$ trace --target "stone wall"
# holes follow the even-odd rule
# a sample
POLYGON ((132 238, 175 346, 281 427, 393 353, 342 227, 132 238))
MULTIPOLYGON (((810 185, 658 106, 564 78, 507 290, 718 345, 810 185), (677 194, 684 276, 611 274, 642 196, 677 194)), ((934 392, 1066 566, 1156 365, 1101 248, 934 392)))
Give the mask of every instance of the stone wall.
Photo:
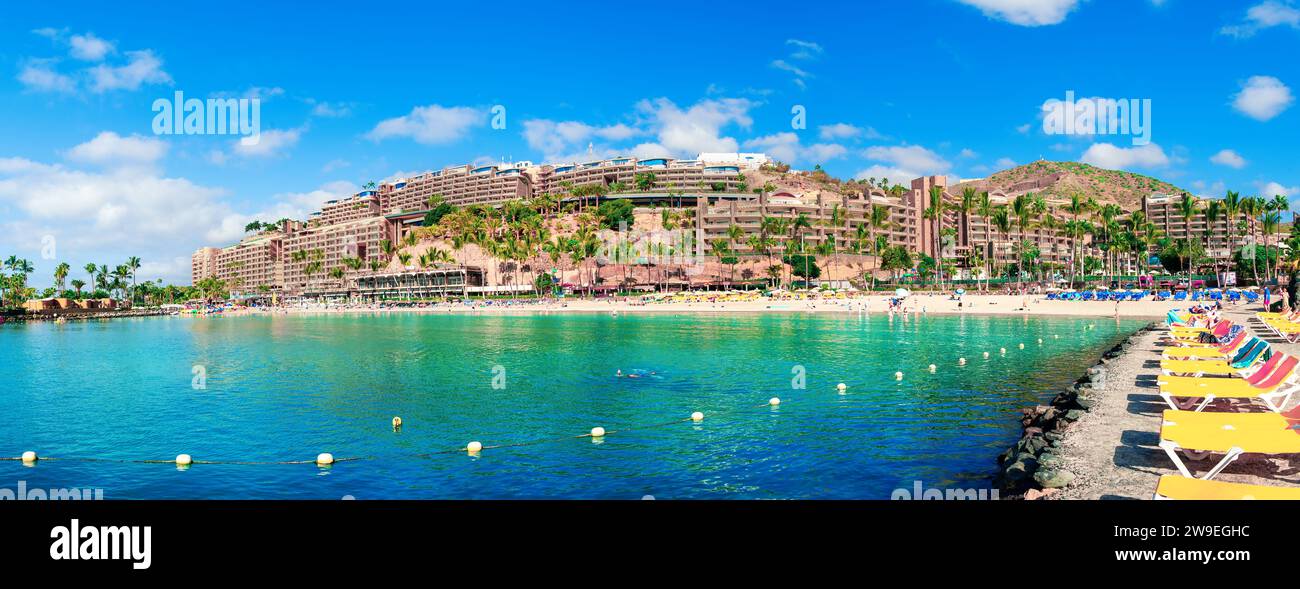
POLYGON ((1054 397, 1049 404, 1022 409, 1022 437, 998 457, 998 472, 994 483, 1000 490, 1000 497, 1008 499, 1036 499, 1068 485, 1073 481, 1075 475, 1063 468, 1064 462, 1058 452, 1063 436, 1096 405, 1096 395, 1105 391, 1107 386, 1107 365, 1126 354, 1137 337, 1144 332, 1156 329, 1156 323, 1151 323, 1133 334, 1103 354, 1102 358, 1074 383, 1054 397))

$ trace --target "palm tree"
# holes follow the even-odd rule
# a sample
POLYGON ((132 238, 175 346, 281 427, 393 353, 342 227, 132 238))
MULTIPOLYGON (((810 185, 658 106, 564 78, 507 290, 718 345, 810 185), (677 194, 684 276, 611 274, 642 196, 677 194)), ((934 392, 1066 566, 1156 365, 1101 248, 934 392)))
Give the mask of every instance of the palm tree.
MULTIPOLYGON (((989 194, 987 191, 983 191, 979 195, 975 205, 977 214, 985 219, 985 228, 984 243, 987 244, 991 242, 992 238, 991 234, 992 228, 991 218, 994 211, 994 207, 989 194)), ((985 290, 988 290, 988 281, 991 271, 989 267, 990 261, 987 255, 980 256, 984 260, 985 280, 985 290)))
POLYGON ((1249 238, 1253 247, 1250 248, 1252 275, 1255 284, 1260 284, 1256 260, 1255 249, 1256 245, 1255 236, 1255 229, 1258 216, 1263 212, 1263 200, 1258 197, 1246 197, 1240 202, 1241 213, 1245 216, 1248 223, 1249 238))
POLYGON ((70 282, 76 292, 76 298, 79 299, 81 298, 81 289, 86 285, 85 281, 78 279, 74 279, 70 282))
POLYGON ((89 276, 89 283, 93 291, 95 283, 95 277, 97 273, 98 269, 97 265, 93 263, 88 263, 82 268, 87 272, 89 276))
MULTIPOLYGON (((1206 229, 1203 235, 1203 247, 1206 252, 1210 252, 1210 235, 1215 230, 1215 225, 1222 214, 1223 206, 1222 202, 1215 200, 1210 200, 1204 210, 1206 222, 1206 229)), ((1212 257, 1215 272, 1217 275, 1218 261, 1217 257, 1212 257)))
POLYGON ((935 255, 935 268, 937 279, 941 284, 943 278, 940 266, 942 258, 942 242, 940 234, 943 227, 943 217, 946 206, 943 197, 943 189, 938 186, 932 186, 929 192, 929 205, 923 213, 923 218, 933 221, 932 231, 933 235, 932 244, 935 255))
POLYGON ((131 294, 131 299, 134 303, 136 282, 136 275, 138 270, 141 266, 141 261, 139 257, 132 256, 128 258, 126 265, 130 272, 131 283, 132 285, 131 294))
MULTIPOLYGON (((1014 215, 1021 234, 1020 246, 1021 250, 1021 254, 1020 259, 1023 259, 1029 231, 1033 225, 1035 218, 1033 210, 1034 195, 1031 192, 1017 196, 1012 202, 1011 207, 1011 211, 1014 215)), ((1019 283, 1021 272, 1017 272, 1017 283, 1019 283)), ((1019 268, 1022 272, 1025 268, 1019 268)))
POLYGON ((65 289, 65 282, 67 277, 71 270, 70 265, 66 263, 59 263, 54 270, 54 274, 56 294, 62 294, 65 289))
POLYGON ((1281 223, 1281 216, 1279 212, 1275 210, 1269 210, 1261 217, 1261 229, 1265 238, 1265 253, 1266 275, 1269 271, 1270 255, 1270 251, 1268 243, 1269 235, 1277 233, 1279 231, 1281 223))
POLYGON ((996 207, 992 214, 990 221, 993 226, 1002 234, 1004 241, 1007 237, 1012 229, 1012 221, 1010 212, 1006 206, 996 207))
MULTIPOLYGON (((1272 200, 1268 205, 1271 210, 1277 213, 1277 218, 1274 229, 1274 233, 1280 234, 1282 213, 1289 211, 1289 201, 1287 197, 1282 195, 1275 195, 1272 200)), ((1277 262, 1281 257, 1279 253, 1272 262, 1274 279, 1278 279, 1278 266, 1277 262)), ((1276 235, 1273 243, 1277 243, 1276 235)), ((1266 254, 1266 262, 1269 260, 1266 254)))
POLYGON ((98 281, 97 286, 110 293, 111 297, 110 285, 108 280, 109 270, 107 266, 103 264, 101 264, 98 269, 98 281))
POLYGON ((1224 215, 1227 236, 1228 250, 1228 260, 1224 263, 1227 265, 1232 263, 1232 255, 1236 245, 1234 238, 1236 226, 1236 219, 1241 210, 1241 201, 1239 193, 1232 191, 1228 191, 1222 201, 1222 211, 1224 215))
MULTIPOLYGON (((1190 225, 1191 221, 1195 216, 1198 210, 1197 204, 1194 198, 1188 193, 1184 193, 1176 206, 1177 211, 1184 221, 1185 234, 1184 238, 1189 244, 1192 238, 1192 234, 1190 225)), ((1180 250, 1180 266, 1183 265, 1182 261, 1184 257, 1185 250, 1190 250, 1190 246, 1184 250, 1180 250)), ((1190 276, 1192 271, 1189 263, 1185 268, 1190 276)))
POLYGON ((1079 242, 1082 236, 1081 227, 1078 218, 1093 209, 1091 199, 1084 199, 1081 194, 1075 193, 1070 196, 1070 201, 1065 210, 1073 216, 1073 223, 1067 227, 1071 242, 1071 263, 1070 280, 1072 284, 1077 272, 1080 268, 1079 259, 1081 252, 1079 242))

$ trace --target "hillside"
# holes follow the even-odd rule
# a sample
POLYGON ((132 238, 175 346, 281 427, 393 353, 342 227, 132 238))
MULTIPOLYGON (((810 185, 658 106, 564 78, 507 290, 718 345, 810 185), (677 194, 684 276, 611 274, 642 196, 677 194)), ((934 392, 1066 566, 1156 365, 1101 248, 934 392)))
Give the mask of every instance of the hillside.
POLYGON ((1188 191, 1164 181, 1131 172, 1104 169, 1084 163, 1047 161, 1043 160, 998 172, 984 179, 964 182, 958 185, 953 192, 959 192, 963 187, 972 186, 981 191, 1004 192, 1011 197, 1027 192, 1041 193, 1050 200, 1066 200, 1073 194, 1079 194, 1086 198, 1092 198, 1102 204, 1115 203, 1128 210, 1133 210, 1141 207, 1142 198, 1153 193, 1180 194, 1188 191))

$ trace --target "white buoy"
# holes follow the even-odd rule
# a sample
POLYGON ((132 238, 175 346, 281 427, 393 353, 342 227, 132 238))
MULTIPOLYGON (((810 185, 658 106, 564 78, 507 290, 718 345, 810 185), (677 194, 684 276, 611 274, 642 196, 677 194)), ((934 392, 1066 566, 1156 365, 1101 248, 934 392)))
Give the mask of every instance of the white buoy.
POLYGON ((476 441, 471 441, 466 447, 467 452, 471 454, 476 454, 482 451, 483 446, 480 442, 476 441))
POLYGON ((903 374, 900 370, 895 373, 895 379, 898 380, 902 380, 903 378, 903 374))
POLYGON ((316 463, 320 465, 324 466, 333 464, 335 460, 331 453, 322 453, 317 456, 316 463))
POLYGON ((38 455, 33 451, 25 451, 21 457, 22 462, 27 463, 33 463, 38 461, 38 455))
POLYGON ((193 464, 192 457, 188 454, 179 454, 175 459, 175 463, 179 466, 189 466, 193 464))
POLYGON ((1038 338, 1037 341, 1038 344, 1042 344, 1043 342, 1044 341, 1040 338, 1038 338))
POLYGON ((848 386, 844 383, 839 383, 837 386, 837 390, 841 391, 842 392, 846 390, 848 386))
POLYGON ((392 427, 395 429, 400 429, 403 424, 403 419, 399 416, 395 416, 392 420, 392 427))
POLYGON ((985 351, 984 353, 983 351, 983 356, 986 360, 990 356, 989 352, 985 351))
POLYGON ((704 413, 697 411, 691 414, 691 419, 696 422, 701 422, 704 418, 704 413))
POLYGON ((1018 344, 1018 346, 1019 349, 1024 349, 1025 347, 1026 346, 1022 343, 1018 344))
POLYGON ((1006 349, 1004 348, 1000 348, 1000 352, 1001 354, 1005 354, 1006 353, 1006 349))
POLYGON ((606 430, 602 427, 597 426, 592 429, 590 433, 591 437, 596 438, 602 437, 606 435, 606 430))
POLYGON ((769 405, 774 406, 778 406, 781 402, 781 400, 777 397, 772 397, 769 401, 769 405))
POLYGON ((937 367, 935 364, 931 364, 928 366, 929 372, 933 373, 937 371, 937 367))
POLYGON ((964 357, 960 357, 962 358, 959 358, 958 363, 960 365, 965 365, 967 361, 966 360, 964 357))
POLYGON ((1059 339, 1059 335, 1058 334, 1054 334, 1053 337, 1053 339, 1059 339))

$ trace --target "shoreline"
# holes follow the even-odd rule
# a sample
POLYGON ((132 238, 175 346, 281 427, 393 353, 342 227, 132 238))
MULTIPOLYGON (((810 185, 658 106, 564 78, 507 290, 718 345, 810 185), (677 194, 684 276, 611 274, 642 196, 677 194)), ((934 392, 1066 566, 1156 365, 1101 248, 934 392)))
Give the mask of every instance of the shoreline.
MULTIPOLYGON (((642 302, 629 300, 585 299, 539 302, 500 302, 436 303, 421 307, 409 306, 353 305, 243 309, 223 313, 233 316, 258 315, 328 315, 392 313, 496 315, 582 313, 629 314, 646 313, 749 314, 774 313, 815 313, 860 315, 889 314, 888 295, 875 295, 847 299, 730 301, 722 302, 642 302)), ((1093 302, 1075 301, 1046 301, 1042 295, 968 295, 959 301, 942 295, 911 295, 904 304, 906 311, 895 311, 893 315, 906 315, 910 318, 928 315, 1025 316, 1134 319, 1163 319, 1169 310, 1186 307, 1186 302, 1164 301, 1093 302)))
MULTIPOLYGON (((1047 403, 1021 409, 1021 438, 997 457, 998 470, 994 483, 1004 498, 1032 500, 1052 497, 1070 490, 1080 472, 1078 455, 1073 449, 1080 437, 1079 433, 1095 420, 1095 413, 1100 413, 1102 401, 1117 388, 1113 383, 1108 387, 1108 381, 1125 376, 1131 363, 1135 362, 1134 348, 1154 338, 1160 322, 1150 322, 1122 338, 1084 371, 1083 375, 1047 403)), ((1097 441, 1091 436, 1083 435, 1084 443, 1097 441)))

